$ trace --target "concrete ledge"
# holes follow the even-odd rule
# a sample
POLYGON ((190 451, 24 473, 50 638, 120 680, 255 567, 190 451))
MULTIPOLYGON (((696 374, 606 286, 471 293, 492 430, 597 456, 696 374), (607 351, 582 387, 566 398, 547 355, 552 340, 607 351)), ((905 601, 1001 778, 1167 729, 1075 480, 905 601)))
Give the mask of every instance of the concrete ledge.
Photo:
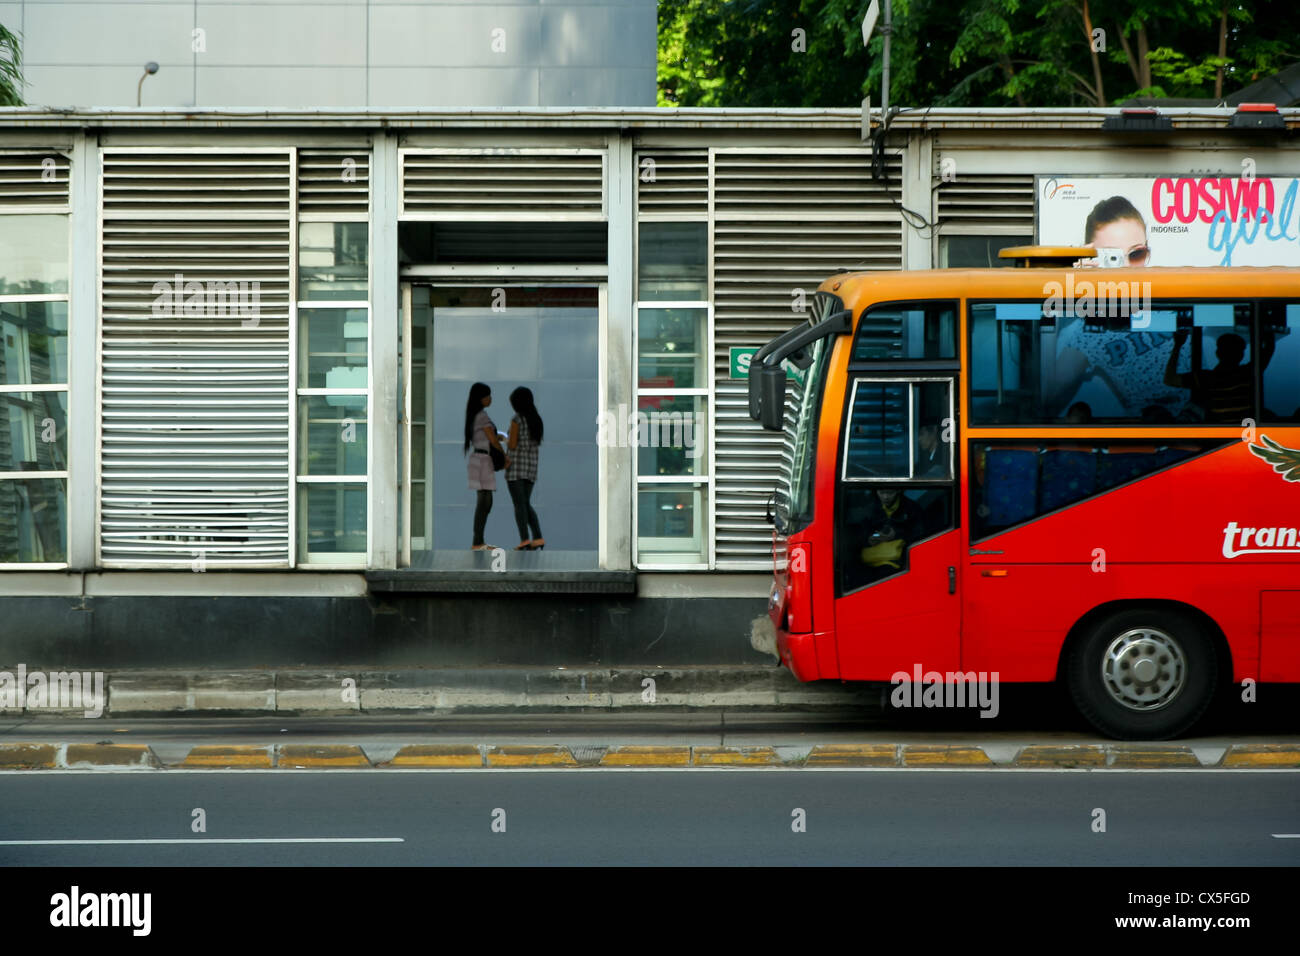
POLYGON ((157 769, 162 766, 148 745, 109 744, 67 744, 61 746, 57 766, 61 768, 120 768, 157 769))
MULTIPOLYGON (((381 713, 392 712, 460 713, 539 712, 598 710, 687 711, 702 708, 761 709, 844 708, 848 713, 877 706, 879 693, 833 682, 802 684, 784 670, 761 665, 699 668, 494 668, 374 670, 370 669, 184 672, 168 671, 109 671, 104 678, 108 701, 103 717, 146 716, 381 713)), ((48 710, 30 712, 52 715, 48 710)))
POLYGON ((480 767, 484 765, 483 755, 477 746, 433 745, 404 746, 385 766, 398 767, 480 767))
POLYGON ((611 749, 601 759, 599 765, 603 767, 674 767, 689 766, 691 762, 691 747, 657 746, 625 746, 611 749))
POLYGON ((353 745, 284 745, 277 748, 276 767, 290 769, 356 767, 371 767, 370 762, 360 747, 353 745))
POLYGON ((56 766, 57 746, 50 744, 0 744, 0 769, 8 770, 21 769, 52 769, 56 766))
POLYGON ((268 769, 274 766, 272 748, 252 746, 217 746, 203 745, 194 747, 178 766, 185 768, 219 768, 223 769, 250 768, 268 769))
POLYGON ((902 762, 904 767, 937 766, 968 766, 993 767, 993 762, 983 749, 976 747, 927 745, 909 745, 902 746, 902 762))
POLYGON ((1221 762, 1221 766, 1232 768, 1289 768, 1300 767, 1300 745, 1283 745, 1255 744, 1232 746, 1221 762))

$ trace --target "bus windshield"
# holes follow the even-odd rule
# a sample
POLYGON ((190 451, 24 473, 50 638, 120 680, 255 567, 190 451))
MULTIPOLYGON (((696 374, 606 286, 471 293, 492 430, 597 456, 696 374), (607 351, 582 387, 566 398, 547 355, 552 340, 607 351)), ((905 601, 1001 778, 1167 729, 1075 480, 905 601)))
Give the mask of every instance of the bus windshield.
POLYGON ((786 534, 799 530, 811 522, 813 515, 813 490, 815 479, 816 440, 820 414, 820 399, 833 336, 817 340, 811 347, 812 363, 805 372, 802 386, 796 380, 793 390, 794 418, 788 414, 783 443, 783 474, 776 498, 775 514, 778 532, 786 534))

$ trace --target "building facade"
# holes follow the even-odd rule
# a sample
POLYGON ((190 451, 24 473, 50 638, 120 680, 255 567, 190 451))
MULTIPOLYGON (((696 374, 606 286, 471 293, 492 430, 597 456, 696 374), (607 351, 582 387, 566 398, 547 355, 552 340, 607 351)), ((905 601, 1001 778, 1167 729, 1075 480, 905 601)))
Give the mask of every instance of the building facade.
POLYGON ((772 529, 764 516, 788 449, 748 418, 745 371, 752 351, 804 318, 812 292, 831 272, 995 265, 997 248, 1034 241, 1043 177, 1239 176, 1246 158, 1255 177, 1297 175, 1296 110, 1279 114, 1291 130, 1235 129, 1232 109, 1173 111, 1168 130, 1103 129, 1117 110, 921 111, 897 114, 873 153, 857 110, 156 111, 0 111, 0 605, 6 620, 0 658, 100 664, 417 662, 562 663, 572 660, 738 663, 763 656, 749 636, 770 587, 772 529), (547 549, 517 554, 514 514, 501 472, 486 536, 498 551, 470 552, 474 504, 463 448, 467 390, 476 380, 491 386, 493 424, 509 429, 511 391, 529 387, 546 424, 535 495, 547 549))

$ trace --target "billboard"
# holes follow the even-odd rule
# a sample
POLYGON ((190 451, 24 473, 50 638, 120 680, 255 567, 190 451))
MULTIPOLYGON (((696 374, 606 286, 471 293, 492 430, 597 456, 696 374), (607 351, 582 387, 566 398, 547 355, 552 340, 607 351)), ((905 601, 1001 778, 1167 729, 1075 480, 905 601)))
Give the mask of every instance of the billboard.
POLYGON ((1296 208, 1300 179, 1287 177, 1219 176, 1116 177, 1092 175, 1041 175, 1036 178, 1036 222, 1039 245, 1090 245, 1123 251, 1132 265, 1171 266, 1300 266, 1300 209, 1296 208))

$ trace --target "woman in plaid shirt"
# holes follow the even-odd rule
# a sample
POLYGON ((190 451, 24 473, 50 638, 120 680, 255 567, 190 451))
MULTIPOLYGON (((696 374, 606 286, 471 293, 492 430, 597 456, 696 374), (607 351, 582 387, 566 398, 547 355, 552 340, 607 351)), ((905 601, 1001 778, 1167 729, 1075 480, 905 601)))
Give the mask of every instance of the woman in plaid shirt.
POLYGON ((543 435, 543 422, 536 409, 532 392, 527 387, 518 387, 510 394, 510 402, 516 414, 511 423, 507 444, 511 454, 506 470, 508 488, 514 504, 516 521, 521 540, 516 550, 541 550, 545 545, 538 517, 530 502, 531 493, 537 477, 538 451, 543 435))

